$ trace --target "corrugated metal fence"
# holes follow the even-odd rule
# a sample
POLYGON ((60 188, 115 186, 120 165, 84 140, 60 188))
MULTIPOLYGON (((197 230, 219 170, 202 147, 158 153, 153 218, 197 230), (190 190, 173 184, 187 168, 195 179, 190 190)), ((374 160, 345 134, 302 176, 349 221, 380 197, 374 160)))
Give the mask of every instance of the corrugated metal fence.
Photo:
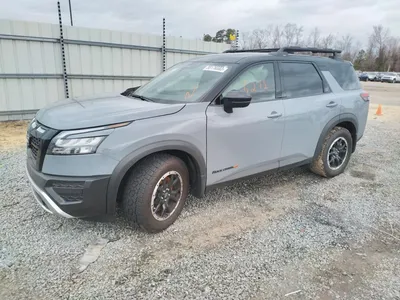
POLYGON ((165 36, 165 47, 163 47, 163 36, 64 26, 62 27, 65 53, 63 53, 60 38, 60 26, 55 24, 4 20, 0 20, 0 120, 22 119, 31 118, 36 111, 47 104, 66 97, 64 86, 64 66, 62 58, 64 54, 69 97, 108 92, 121 92, 127 88, 143 84, 163 70, 163 53, 167 68, 179 62, 201 55, 212 53, 220 53, 227 49, 229 45, 165 36))

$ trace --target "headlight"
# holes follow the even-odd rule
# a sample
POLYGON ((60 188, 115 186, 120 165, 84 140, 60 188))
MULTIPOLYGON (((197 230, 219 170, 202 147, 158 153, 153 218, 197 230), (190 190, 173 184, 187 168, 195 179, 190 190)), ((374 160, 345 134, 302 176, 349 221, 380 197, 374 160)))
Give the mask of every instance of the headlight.
POLYGON ((105 138, 105 136, 97 136, 99 137, 75 138, 70 139, 66 138, 65 139, 61 138, 57 139, 51 148, 51 154, 58 155, 84 154, 88 154, 95 153, 98 147, 105 138))
POLYGON ((62 132, 53 138, 47 150, 47 154, 58 155, 68 155, 91 154, 96 153, 96 151, 99 146, 108 135, 112 133, 115 129, 129 125, 132 122, 124 122, 115 124, 92 128, 79 130, 66 131, 62 132))

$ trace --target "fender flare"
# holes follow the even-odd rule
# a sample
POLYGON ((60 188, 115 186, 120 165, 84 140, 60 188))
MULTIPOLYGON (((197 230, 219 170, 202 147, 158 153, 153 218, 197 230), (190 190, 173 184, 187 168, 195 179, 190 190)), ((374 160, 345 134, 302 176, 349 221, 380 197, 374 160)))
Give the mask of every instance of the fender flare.
POLYGON ((118 193, 120 185, 125 175, 138 161, 147 156, 162 151, 171 151, 175 150, 182 151, 190 155, 191 160, 195 166, 197 173, 197 185, 192 187, 193 189, 192 193, 196 196, 201 198, 204 195, 206 183, 206 161, 198 148, 187 142, 179 140, 170 140, 166 141, 152 143, 136 149, 122 159, 114 169, 108 184, 107 195, 107 215, 113 215, 115 212, 118 193))
MULTIPOLYGON (((356 130, 356 132, 355 136, 357 137, 358 126, 358 122, 356 116, 352 114, 348 113, 344 113, 333 118, 326 124, 322 131, 315 150, 314 154, 314 158, 318 156, 318 154, 321 150, 326 136, 335 126, 343 122, 349 122, 353 124, 356 130)), ((356 137, 354 140, 353 138, 353 150, 355 149, 357 141, 356 137)))

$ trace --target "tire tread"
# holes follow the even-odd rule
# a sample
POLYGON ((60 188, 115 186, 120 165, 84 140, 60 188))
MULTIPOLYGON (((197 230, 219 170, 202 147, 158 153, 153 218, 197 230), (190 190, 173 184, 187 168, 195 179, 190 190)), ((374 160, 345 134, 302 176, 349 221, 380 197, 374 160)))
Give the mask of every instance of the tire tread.
POLYGON ((323 155, 325 151, 326 147, 328 147, 327 141, 335 134, 340 131, 344 130, 348 130, 344 128, 339 126, 336 126, 327 134, 324 140, 321 150, 318 154, 318 156, 314 158, 311 164, 310 168, 312 172, 323 177, 329 177, 325 170, 324 166, 323 155))
POLYGON ((146 217, 141 212, 141 208, 145 206, 146 198, 146 190, 151 183, 158 170, 170 160, 175 159, 184 165, 183 161, 172 155, 166 153, 162 153, 149 156, 140 161, 132 170, 127 179, 125 184, 122 196, 122 210, 127 220, 139 226, 147 231, 149 231, 146 220, 146 217))

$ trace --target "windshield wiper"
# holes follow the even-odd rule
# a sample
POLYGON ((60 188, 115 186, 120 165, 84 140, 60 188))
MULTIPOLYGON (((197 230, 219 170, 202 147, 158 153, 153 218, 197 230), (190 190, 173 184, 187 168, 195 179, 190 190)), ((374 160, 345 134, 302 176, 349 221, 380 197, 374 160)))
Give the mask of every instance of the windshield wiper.
POLYGON ((131 94, 128 96, 140 99, 143 101, 151 102, 155 102, 151 99, 140 95, 133 94, 131 94))

